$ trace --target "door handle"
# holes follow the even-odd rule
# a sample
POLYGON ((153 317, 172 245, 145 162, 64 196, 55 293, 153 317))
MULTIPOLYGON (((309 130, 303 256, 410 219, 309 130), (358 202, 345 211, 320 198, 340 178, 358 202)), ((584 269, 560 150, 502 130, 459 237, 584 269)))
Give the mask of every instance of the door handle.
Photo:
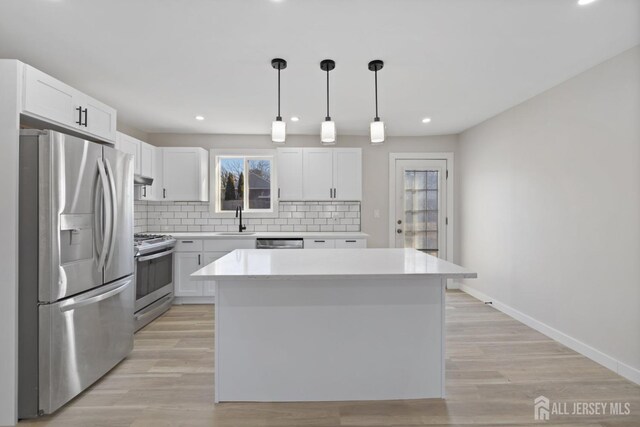
MULTIPOLYGON (((104 208, 105 215, 104 220, 104 231, 102 234, 102 248, 98 255, 98 269, 102 269, 104 267, 107 253, 110 241, 110 237, 112 234, 112 222, 111 209, 104 208)), ((109 185, 104 165, 101 159, 98 159, 98 170, 102 187, 103 204, 106 208, 109 204, 109 197, 107 193, 109 190, 109 185)), ((96 216, 99 214, 96 211, 96 216)))
POLYGON ((146 186, 143 186, 143 197, 147 198, 145 197, 147 197, 146 190, 146 186))
POLYGON ((330 198, 333 198, 333 191, 331 187, 330 190, 330 198))
POLYGON ((278 190, 278 198, 280 198, 281 191, 279 187, 278 190))
MULTIPOLYGON (((83 126, 87 127, 88 125, 88 108, 83 109, 83 110, 85 117, 83 126)), ((82 115, 82 112, 81 113, 82 115)))
POLYGON ((107 291, 102 293, 95 296, 84 297, 80 297, 72 298, 68 300, 60 305, 60 311, 63 312, 69 311, 79 307, 95 303, 109 298, 121 292, 131 283, 130 279, 121 284, 117 283, 110 286, 115 286, 107 291))
POLYGON ((333 190, 333 198, 334 198, 338 197, 336 195, 337 191, 335 187, 333 190))
POLYGON ((202 255, 198 254, 198 265, 201 265, 201 256, 202 255))
POLYGON ((109 267, 113 258, 113 252, 115 245, 115 235, 118 228, 118 220, 116 189, 115 181, 114 177, 113 170, 108 159, 105 158, 105 162, 107 171, 107 177, 109 178, 110 192, 111 193, 110 208, 112 211, 112 219, 113 223, 111 229, 111 235, 110 240, 109 251, 107 257, 106 267, 109 267))
POLYGON ((74 109, 77 111, 78 111, 78 121, 74 122, 77 124, 81 126, 82 126, 82 107, 80 106, 74 109))
POLYGON ((166 189, 163 188, 163 198, 166 198, 166 189))

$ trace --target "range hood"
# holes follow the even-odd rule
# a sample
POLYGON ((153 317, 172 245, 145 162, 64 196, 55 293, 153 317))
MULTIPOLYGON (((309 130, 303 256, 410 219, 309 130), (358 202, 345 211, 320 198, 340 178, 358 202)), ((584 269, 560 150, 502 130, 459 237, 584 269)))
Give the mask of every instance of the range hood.
POLYGON ((134 175, 134 186, 148 186, 152 185, 153 181, 153 178, 147 177, 140 175, 135 174, 137 175, 134 175))

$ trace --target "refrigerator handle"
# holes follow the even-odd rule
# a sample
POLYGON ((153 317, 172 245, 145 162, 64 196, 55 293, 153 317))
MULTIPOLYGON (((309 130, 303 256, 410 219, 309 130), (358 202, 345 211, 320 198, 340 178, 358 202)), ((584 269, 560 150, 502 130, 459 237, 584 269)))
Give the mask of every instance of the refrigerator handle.
POLYGON ((104 208, 104 220, 105 228, 102 241, 102 249, 99 253, 98 268, 100 269, 104 268, 109 243, 110 241, 109 237, 112 233, 111 226, 112 228, 112 223, 111 210, 106 208, 109 206, 109 198, 107 194, 108 190, 108 183, 105 168, 101 160, 98 159, 98 169, 102 188, 104 208))
POLYGON ((116 188, 115 181, 112 168, 108 159, 104 159, 106 166, 107 172, 107 176, 109 180, 110 192, 110 200, 109 204, 112 212, 112 226, 110 230, 109 237, 110 235, 109 242, 110 241, 106 264, 107 269, 110 266, 115 245, 115 241, 116 231, 118 227, 118 218, 117 201, 116 188))

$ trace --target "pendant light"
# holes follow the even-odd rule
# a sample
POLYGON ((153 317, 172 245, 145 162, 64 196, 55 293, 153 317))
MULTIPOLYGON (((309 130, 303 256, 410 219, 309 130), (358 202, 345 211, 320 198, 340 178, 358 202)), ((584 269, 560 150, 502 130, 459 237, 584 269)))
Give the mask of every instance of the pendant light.
POLYGON ((329 72, 335 68, 335 61, 328 59, 324 59, 326 60, 321 61, 320 66, 321 69, 326 72, 327 90, 327 113, 325 119, 321 126, 321 145, 336 145, 336 128, 335 123, 331 119, 329 111, 329 72))
POLYGON ((377 72, 383 68, 384 64, 382 60, 374 60, 368 63, 368 69, 374 72, 375 78, 375 116, 374 121, 370 123, 370 133, 371 145, 383 145, 385 138, 385 129, 384 122, 380 121, 378 114, 378 95, 377 72))
POLYGON ((277 115, 276 120, 272 122, 272 139, 273 143, 280 144, 284 144, 286 139, 286 122, 282 121, 282 118, 280 112, 280 71, 287 67, 287 63, 284 59, 278 58, 274 58, 271 62, 272 67, 278 71, 278 111, 277 115))

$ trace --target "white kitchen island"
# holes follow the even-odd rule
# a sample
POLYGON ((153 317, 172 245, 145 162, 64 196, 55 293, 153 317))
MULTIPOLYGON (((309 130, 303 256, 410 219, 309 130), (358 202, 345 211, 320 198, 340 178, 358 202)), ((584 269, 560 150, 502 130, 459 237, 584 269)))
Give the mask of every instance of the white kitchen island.
POLYGON ((195 280, 216 280, 215 337, 215 401, 323 401, 408 399, 444 397, 445 343, 444 320, 446 278, 475 278, 476 274, 466 269, 412 249, 346 249, 262 250, 236 250, 206 266, 192 275, 195 280))

